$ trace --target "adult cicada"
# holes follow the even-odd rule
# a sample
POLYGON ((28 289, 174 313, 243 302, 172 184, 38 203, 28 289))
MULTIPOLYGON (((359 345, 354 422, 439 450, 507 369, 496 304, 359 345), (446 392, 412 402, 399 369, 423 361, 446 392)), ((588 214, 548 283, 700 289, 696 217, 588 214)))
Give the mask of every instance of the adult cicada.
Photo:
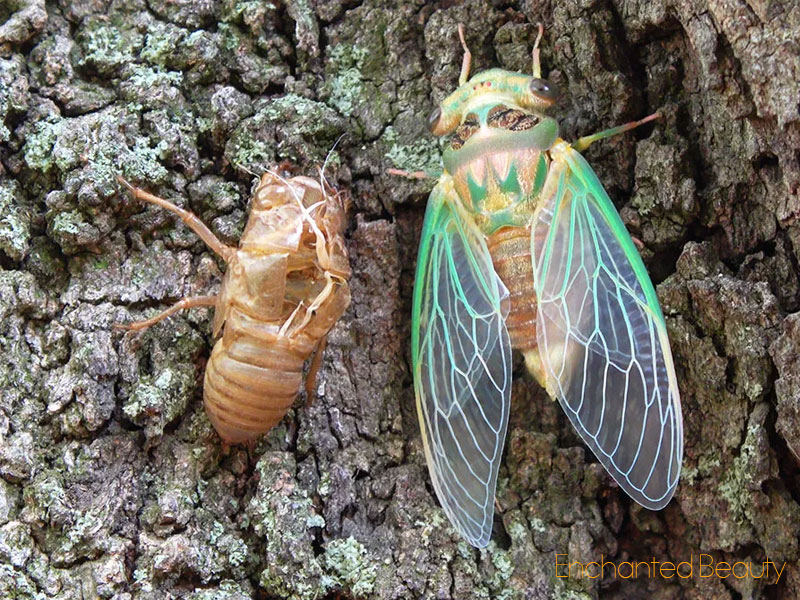
POLYGON ((343 196, 332 189, 321 175, 318 181, 304 176, 286 179, 272 172, 265 172, 253 196, 249 218, 238 248, 225 245, 192 213, 119 179, 137 199, 155 204, 178 215, 209 247, 228 264, 219 295, 186 298, 152 318, 126 325, 126 329, 145 329, 180 310, 201 306, 215 306, 213 333, 219 337, 208 361, 204 381, 204 404, 210 420, 222 439, 229 443, 250 442, 271 429, 283 418, 298 394, 302 380, 304 361, 315 354, 306 382, 307 395, 310 399, 327 334, 349 305, 350 295, 348 284, 350 269, 344 241, 345 211, 343 196))
POLYGON ((541 76, 538 45, 542 35, 541 24, 533 53, 533 77, 494 68, 469 78, 471 58, 460 26, 459 32, 465 53, 458 89, 445 99, 429 118, 430 131, 436 135, 455 134, 443 155, 444 171, 430 195, 420 243, 413 300, 412 351, 415 392, 425 451, 434 487, 444 510, 458 531, 474 546, 485 547, 492 531, 496 481, 508 422, 512 369, 511 348, 521 349, 528 369, 553 399, 557 398, 578 433, 623 490, 642 506, 656 511, 669 503, 678 483, 683 451, 682 417, 676 377, 663 314, 642 260, 614 206, 597 177, 580 153, 594 141, 625 131, 657 117, 650 117, 568 143, 559 137, 558 122, 548 114, 558 98, 554 86, 541 76))

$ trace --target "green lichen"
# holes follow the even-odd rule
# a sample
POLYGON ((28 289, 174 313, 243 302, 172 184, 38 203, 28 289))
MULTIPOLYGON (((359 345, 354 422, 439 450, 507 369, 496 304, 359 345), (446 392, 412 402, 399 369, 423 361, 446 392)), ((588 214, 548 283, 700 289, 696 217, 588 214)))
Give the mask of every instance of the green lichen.
POLYGON ((166 426, 184 413, 189 402, 193 398, 195 379, 195 370, 193 364, 177 363, 166 367, 153 375, 141 375, 136 382, 132 393, 123 406, 123 412, 132 422, 145 427, 146 438, 160 436, 166 426))
POLYGON ((69 252, 73 251, 78 247, 87 243, 90 243, 99 238, 99 231, 92 224, 88 222, 83 214, 78 211, 70 211, 68 212, 59 212, 55 214, 49 224, 48 233, 64 250, 69 252))
POLYGON ((377 571, 375 563, 371 561, 364 546, 353 537, 332 540, 327 544, 324 556, 324 564, 328 571, 329 581, 332 587, 340 586, 348 589, 357 597, 363 596, 373 592, 377 571))
POLYGON ((142 65, 134 65, 131 71, 131 75, 127 78, 128 82, 139 88, 146 89, 164 86, 179 86, 183 80, 183 73, 176 71, 165 71, 159 68, 153 68, 142 65))
POLYGON ((592 600, 592 596, 586 593, 573 590, 566 588, 562 581, 557 581, 555 585, 553 600, 592 600))
POLYGON ((22 260, 28 252, 30 237, 30 219, 27 213, 19 206, 19 187, 15 180, 0 180, 0 249, 8 256, 14 260, 22 260))
POLYGON ((11 521, 0 528, 0 560, 21 568, 27 563, 33 552, 34 544, 29 526, 18 521, 11 521))
POLYGON ((493 540, 487 548, 492 564, 495 568, 495 571, 488 582, 490 589, 497 591, 491 596, 497 600, 510 600, 515 597, 513 591, 506 586, 514 571, 514 565, 511 559, 509 552, 505 551, 498 547, 493 540))
POLYGON ((81 66, 93 68, 101 74, 108 75, 119 67, 134 62, 134 54, 141 45, 141 36, 134 30, 123 30, 102 19, 89 19, 78 35, 78 41, 83 50, 83 58, 78 62, 81 66))
POLYGON ((187 600, 249 600, 252 596, 251 591, 243 587, 237 582, 230 580, 224 580, 220 582, 218 587, 206 589, 198 589, 186 596, 187 600))
POLYGON ((161 67, 165 67, 172 62, 180 44, 184 40, 188 33, 188 31, 173 24, 157 21, 149 27, 140 56, 145 60, 153 64, 161 67))
POLYGON ((732 465, 725 473, 721 482, 718 487, 721 496, 727 501, 729 509, 729 517, 740 526, 752 520, 752 496, 751 489, 753 481, 752 466, 756 458, 757 438, 760 434, 761 425, 751 423, 747 429, 745 440, 740 449, 740 453, 734 460, 732 465))
POLYGON ((23 573, 15 569, 9 565, 0 564, 0 597, 9 600, 44 600, 45 596, 37 592, 35 584, 23 573))
POLYGON ((442 171, 442 164, 440 140, 431 136, 407 143, 400 143, 400 137, 394 128, 390 126, 386 130, 381 140, 385 146, 389 147, 386 156, 392 163, 395 168, 410 172, 422 171, 431 178, 438 178, 442 171))
POLYGON ((721 463, 719 457, 715 456, 702 455, 699 459, 697 465, 692 467, 684 466, 681 472, 681 479, 684 484, 689 486, 693 485, 696 479, 705 477, 715 472, 721 463))
POLYGON ((38 474, 31 485, 25 487, 23 493, 23 500, 27 516, 46 522, 58 520, 64 513, 68 512, 68 504, 61 474, 53 469, 48 469, 38 474))
POLYGON ((295 162, 322 162, 345 125, 340 117, 326 105, 295 94, 289 94, 267 102, 254 116, 244 121, 235 129, 226 146, 225 156, 233 164, 258 172, 270 166, 276 157, 287 158, 295 162))
POLYGON ((364 90, 364 77, 362 72, 368 55, 367 49, 356 45, 340 44, 330 50, 329 61, 333 74, 326 84, 329 95, 328 101, 333 106, 344 116, 352 116, 357 106, 361 103, 364 90))
POLYGON ((232 134, 226 146, 225 153, 226 159, 236 167, 246 169, 252 172, 258 172, 267 168, 274 162, 275 146, 271 140, 265 139, 257 130, 247 126, 239 126, 232 134))
POLYGON ((35 124, 32 134, 27 135, 23 149, 23 157, 29 168, 47 173, 53 165, 53 148, 59 135, 62 131, 64 126, 64 120, 59 118, 53 118, 40 121, 35 124))
MULTIPOLYGON (((89 140, 84 138, 88 171, 87 175, 95 185, 106 190, 109 195, 117 192, 116 175, 121 174, 132 181, 143 182, 154 185, 164 181, 168 172, 159 161, 162 150, 158 146, 152 147, 148 138, 141 136, 133 137, 132 146, 120 145, 119 133, 105 129, 104 123, 98 122, 90 126, 88 134, 97 140, 95 144, 88 144, 89 140)), ((74 150, 65 149, 65 153, 61 154, 64 165, 74 164, 74 150)), ((108 115, 110 119, 121 115, 108 115)), ((61 149, 60 139, 56 150, 61 149)))
POLYGON ((291 597, 300 600, 312 600, 323 595, 328 588, 320 560, 314 555, 310 543, 313 536, 309 529, 308 522, 319 522, 314 517, 317 511, 307 491, 298 486, 295 478, 296 464, 293 456, 287 453, 267 451, 255 466, 259 476, 259 486, 247 507, 246 511, 255 534, 264 541, 264 567, 259 578, 259 585, 269 594, 280 597, 291 597))
POLYGON ((223 3, 223 11, 222 20, 225 22, 236 22, 253 23, 263 19, 266 12, 276 10, 276 5, 271 2, 265 2, 261 0, 234 0, 223 3))

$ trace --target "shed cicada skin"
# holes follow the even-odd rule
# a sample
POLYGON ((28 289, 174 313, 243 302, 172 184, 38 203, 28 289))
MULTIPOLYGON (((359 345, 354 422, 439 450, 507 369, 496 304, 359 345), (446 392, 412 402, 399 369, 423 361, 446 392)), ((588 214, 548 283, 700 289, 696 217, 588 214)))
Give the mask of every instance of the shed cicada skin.
POLYGON ((126 325, 127 329, 144 329, 180 310, 197 306, 215 306, 213 333, 218 339, 213 348, 204 376, 204 404, 209 418, 222 439, 228 443, 242 443, 254 440, 277 424, 292 405, 300 389, 304 362, 315 352, 307 383, 310 399, 317 369, 327 334, 349 305, 350 295, 348 284, 350 269, 344 241, 345 213, 342 197, 328 186, 322 177, 318 180, 300 176, 287 179, 267 171, 262 177, 253 197, 250 214, 238 248, 226 246, 194 215, 121 179, 135 198, 156 204, 175 213, 228 264, 218 295, 187 298, 150 319, 126 325))
POLYGON ((429 198, 420 243, 413 300, 412 353, 416 402, 429 469, 437 496, 455 528, 474 546, 486 546, 491 535, 496 483, 509 415, 512 347, 523 352, 527 368, 553 399, 558 400, 578 433, 625 492, 645 508, 656 510, 668 504, 678 484, 683 450, 682 418, 677 382, 663 314, 644 265, 611 200, 580 152, 593 142, 640 125, 657 115, 568 143, 559 137, 557 121, 549 115, 558 97, 553 84, 541 77, 538 53, 541 28, 533 52, 533 77, 493 68, 469 79, 470 55, 459 27, 465 54, 459 86, 431 115, 428 126, 435 135, 453 135, 443 156, 444 170, 429 198))

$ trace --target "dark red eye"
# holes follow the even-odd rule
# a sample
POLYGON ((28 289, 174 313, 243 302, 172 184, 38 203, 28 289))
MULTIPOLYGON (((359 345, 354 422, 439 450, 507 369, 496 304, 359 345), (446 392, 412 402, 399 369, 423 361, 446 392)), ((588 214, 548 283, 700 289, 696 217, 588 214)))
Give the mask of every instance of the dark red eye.
POLYGON ((535 78, 530 81, 529 89, 531 93, 542 100, 555 101, 558 96, 558 91, 555 85, 544 79, 535 78))

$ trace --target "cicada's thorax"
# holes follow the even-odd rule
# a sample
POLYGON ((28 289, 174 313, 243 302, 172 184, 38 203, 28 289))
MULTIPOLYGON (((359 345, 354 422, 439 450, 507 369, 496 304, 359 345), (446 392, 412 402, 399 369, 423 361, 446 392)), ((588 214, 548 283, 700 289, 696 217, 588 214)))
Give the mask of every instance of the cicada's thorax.
POLYGON ((526 351, 536 348, 536 300, 533 288, 533 269, 531 257, 531 221, 545 183, 550 163, 548 150, 557 137, 558 130, 555 120, 503 101, 509 97, 501 91, 495 94, 485 88, 503 78, 505 72, 495 70, 481 74, 466 84, 466 92, 475 94, 476 98, 466 110, 443 157, 446 176, 450 176, 463 205, 485 236, 495 269, 510 292, 510 312, 506 321, 513 347, 526 351))

